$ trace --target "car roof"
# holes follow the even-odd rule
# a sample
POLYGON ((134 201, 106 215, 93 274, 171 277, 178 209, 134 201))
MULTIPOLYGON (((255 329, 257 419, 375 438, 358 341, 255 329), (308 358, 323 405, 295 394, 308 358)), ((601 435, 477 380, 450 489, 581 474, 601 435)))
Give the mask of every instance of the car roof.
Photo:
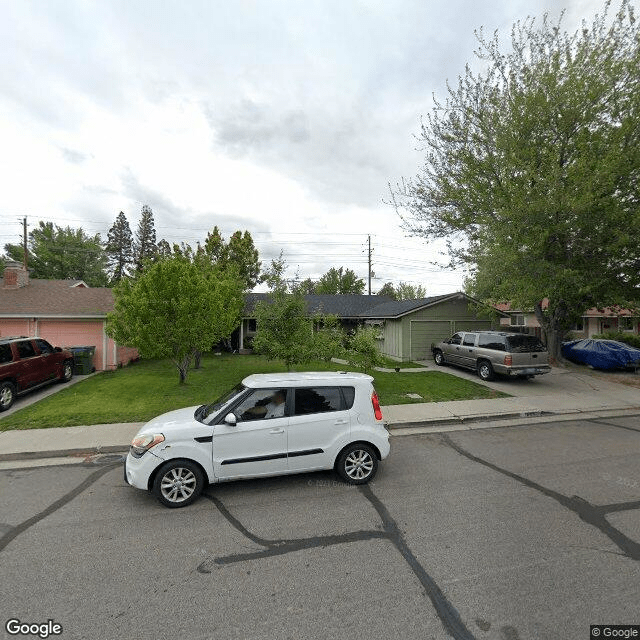
POLYGON ((33 337, 23 336, 16 336, 12 337, 8 337, 0 338, 0 343, 8 343, 20 340, 29 340, 34 339, 33 337))
POLYGON ((354 384, 373 381, 372 377, 365 374, 354 372, 289 372, 283 373, 254 374, 243 379, 242 384, 247 387, 254 388, 280 386, 290 386, 288 387, 316 385, 335 386, 345 384, 354 384))

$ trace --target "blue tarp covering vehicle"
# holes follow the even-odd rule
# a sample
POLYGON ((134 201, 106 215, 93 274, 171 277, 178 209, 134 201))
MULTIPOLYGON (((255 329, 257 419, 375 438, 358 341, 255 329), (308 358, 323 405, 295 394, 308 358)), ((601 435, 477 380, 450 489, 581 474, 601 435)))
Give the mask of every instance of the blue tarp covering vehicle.
POLYGON ((640 368, 640 350, 629 345, 614 340, 592 339, 583 339, 563 343, 561 350, 564 357, 572 361, 586 364, 598 369, 640 368))

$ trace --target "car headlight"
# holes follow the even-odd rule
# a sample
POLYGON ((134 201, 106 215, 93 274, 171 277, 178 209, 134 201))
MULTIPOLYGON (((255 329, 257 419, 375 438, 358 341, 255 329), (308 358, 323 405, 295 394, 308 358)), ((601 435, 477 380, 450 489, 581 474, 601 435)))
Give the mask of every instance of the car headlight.
POLYGON ((162 434, 147 434, 134 438, 130 447, 130 452, 134 457, 139 458, 143 456, 148 450, 165 440, 164 435, 162 434))

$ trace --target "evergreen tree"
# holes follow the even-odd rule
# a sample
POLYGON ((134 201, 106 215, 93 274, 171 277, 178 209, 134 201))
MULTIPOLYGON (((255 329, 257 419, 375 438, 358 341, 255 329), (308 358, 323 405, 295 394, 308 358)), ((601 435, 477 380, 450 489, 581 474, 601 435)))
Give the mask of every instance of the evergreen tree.
POLYGON ((121 210, 109 231, 105 251, 107 255, 107 264, 111 283, 117 283, 124 277, 129 276, 129 270, 133 263, 133 242, 132 233, 127 218, 121 210))
MULTIPOLYGON (((100 234, 92 236, 87 235, 82 228, 74 229, 68 226, 63 228, 50 222, 40 221, 37 227, 30 231, 28 239, 29 245, 28 265, 33 279, 75 279, 82 280, 92 287, 107 286, 106 266, 106 256, 103 249, 100 234)), ((23 260, 23 245, 6 244, 5 249, 7 257, 18 262, 23 260)))
POLYGON ((157 252, 156 239, 156 233, 152 209, 147 205, 143 205, 134 243, 134 259, 136 272, 141 273, 146 262, 155 258, 157 252))

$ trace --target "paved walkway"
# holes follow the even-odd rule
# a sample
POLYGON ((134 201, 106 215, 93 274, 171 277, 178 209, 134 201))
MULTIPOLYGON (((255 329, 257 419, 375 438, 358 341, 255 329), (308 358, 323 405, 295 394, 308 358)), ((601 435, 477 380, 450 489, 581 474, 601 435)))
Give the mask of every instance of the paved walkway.
MULTIPOLYGON (((412 433, 418 431, 442 431, 545 421, 607 415, 637 415, 640 422, 640 388, 612 382, 601 376, 555 368, 551 373, 531 380, 502 380, 480 384, 512 395, 507 398, 409 404, 382 407, 384 416, 393 433, 412 433)), ((75 456, 126 451, 131 440, 143 423, 127 423, 43 429, 0 431, 0 461, 69 456, 75 456)), ((445 372, 480 383, 479 379, 471 373, 447 367, 445 372)), ((435 369, 433 362, 426 362, 427 370, 435 369)), ((417 374, 422 370, 411 370, 417 374)))

